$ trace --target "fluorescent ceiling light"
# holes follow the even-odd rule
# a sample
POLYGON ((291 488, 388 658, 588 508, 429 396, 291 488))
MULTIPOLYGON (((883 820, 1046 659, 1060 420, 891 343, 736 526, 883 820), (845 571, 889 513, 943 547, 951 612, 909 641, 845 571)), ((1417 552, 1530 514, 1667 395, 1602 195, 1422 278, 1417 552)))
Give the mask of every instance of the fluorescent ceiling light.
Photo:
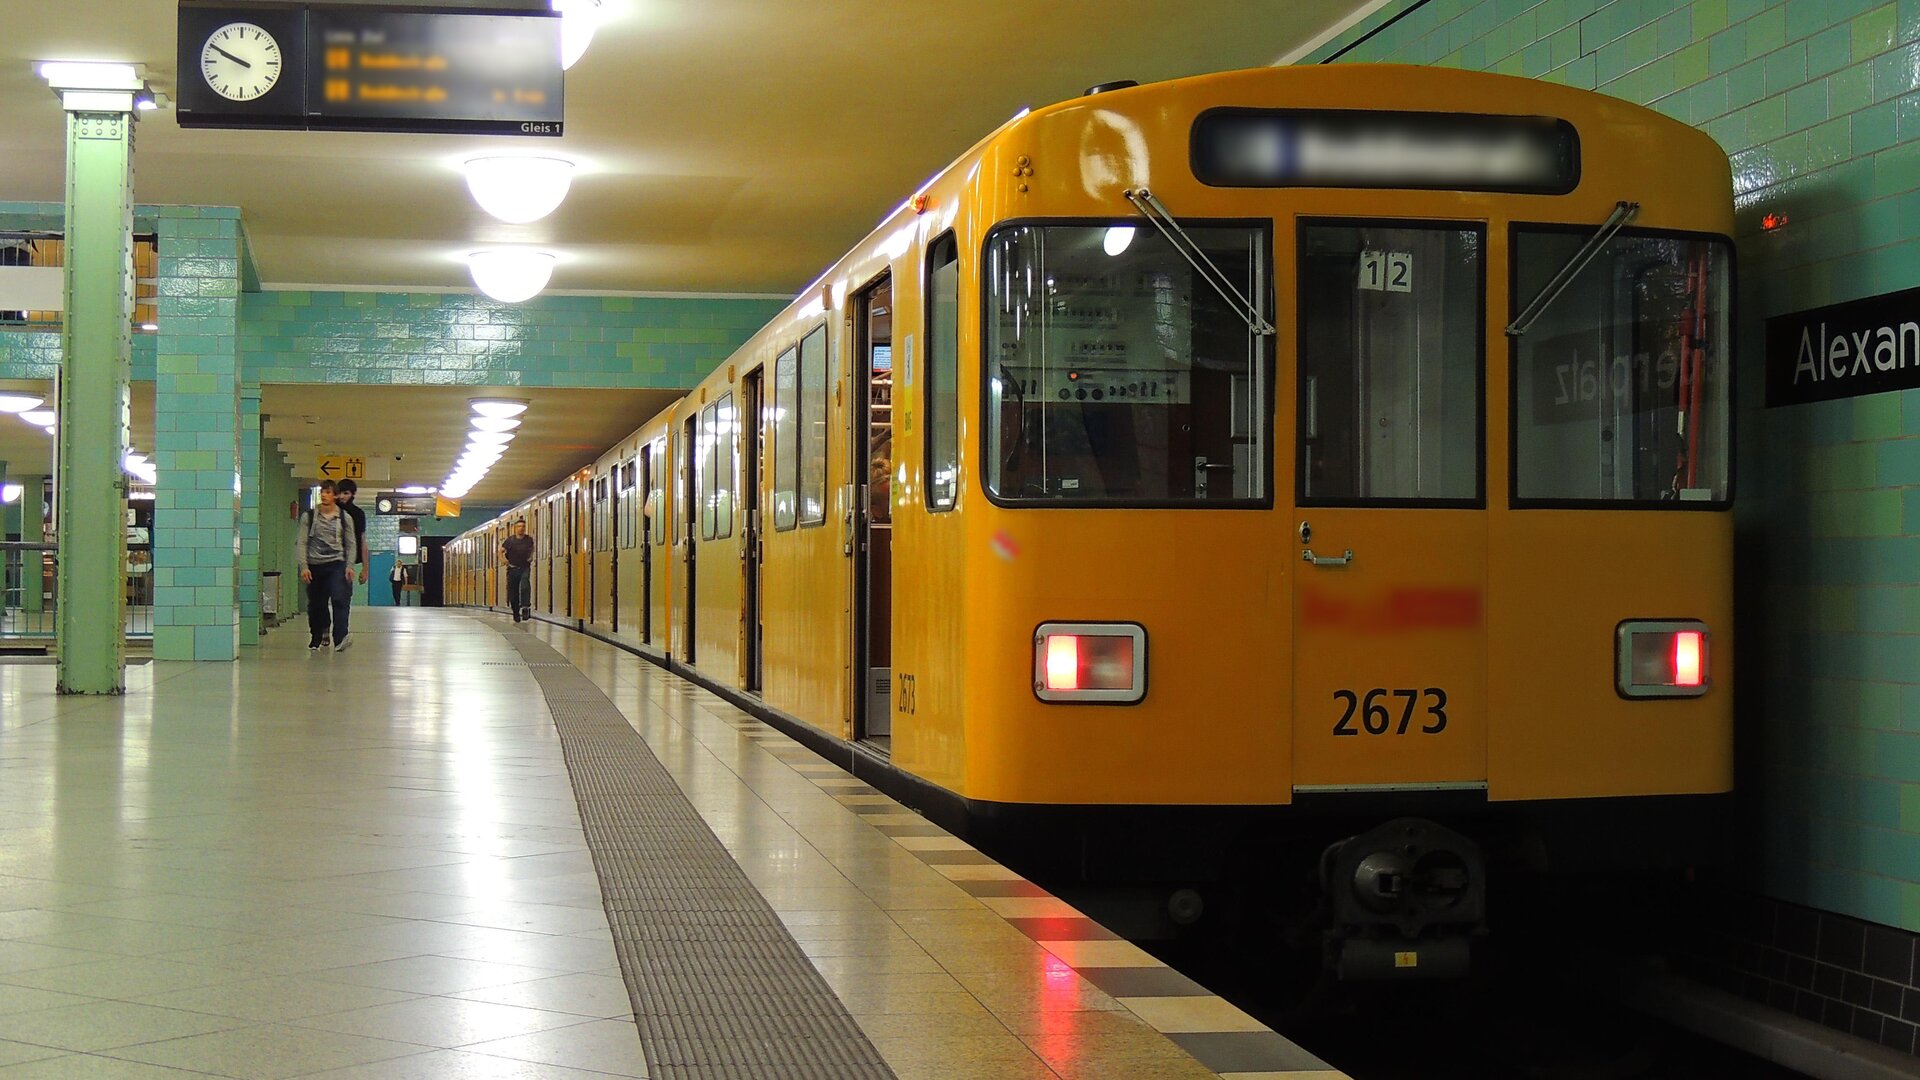
POLYGON ((470 419, 470 424, 474 431, 492 433, 510 432, 521 425, 521 421, 517 419, 499 417, 475 416, 470 419))
POLYGON ((133 65, 121 63, 73 61, 54 61, 40 64, 38 70, 51 87, 58 90, 89 90, 134 91, 142 89, 138 74, 133 65))
POLYGON ((418 485, 408 485, 396 489, 397 493, 414 495, 429 494, 435 493, 436 489, 434 487, 418 485))
POLYGON ((498 220, 513 224, 525 224, 540 220, 558 208, 569 192, 575 165, 569 160, 545 157, 498 156, 469 159, 463 165, 470 192, 481 208, 498 220))
POLYGON ((53 426, 57 421, 57 414, 53 409, 35 408, 18 413, 22 420, 37 426, 53 426))
POLYGON ((470 404, 473 413, 479 416, 504 418, 517 416, 526 411, 529 403, 520 400, 499 398, 471 399, 470 404))
POLYGON ((551 9, 562 15, 561 60, 563 70, 570 69, 583 55, 591 43, 601 22, 601 0, 551 0, 551 9))
POLYGON ((511 432, 473 431, 468 434, 469 445, 476 446, 492 446, 503 447, 515 438, 515 434, 511 432))
POLYGON ((518 303, 536 296, 550 281, 556 259, 551 253, 528 248, 496 248, 470 253, 467 257, 468 265, 475 284, 486 295, 503 303, 518 303))
POLYGON ((45 399, 41 396, 9 392, 0 392, 0 413, 23 413, 29 410, 37 409, 43 404, 45 399))

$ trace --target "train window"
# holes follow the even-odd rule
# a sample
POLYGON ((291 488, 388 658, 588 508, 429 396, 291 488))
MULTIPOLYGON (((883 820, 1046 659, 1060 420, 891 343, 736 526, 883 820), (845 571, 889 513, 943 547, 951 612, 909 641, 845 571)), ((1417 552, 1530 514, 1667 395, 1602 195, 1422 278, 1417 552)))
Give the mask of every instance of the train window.
POLYGON ((637 461, 630 461, 623 466, 621 475, 622 523, 622 548, 634 548, 637 542, 639 521, 638 469, 637 461))
POLYGON ((822 524, 826 516, 827 417, 827 330, 824 324, 803 337, 800 348, 799 406, 800 412, 799 497, 798 502, 799 522, 802 526, 822 524))
POLYGON ((664 546, 667 542, 667 518, 665 496, 665 486, 670 470, 667 464, 665 440, 655 440, 650 457, 648 511, 649 529, 655 546, 664 546))
POLYGON ((774 524, 777 531, 795 528, 797 518, 796 507, 799 455, 798 375, 799 349, 795 346, 780 354, 775 363, 773 412, 774 442, 774 524))
MULTIPOLYGON (((1731 418, 1730 325, 1731 270, 1729 244, 1711 237, 1619 233, 1514 343, 1514 503, 1672 506, 1678 503, 1723 507, 1729 499, 1731 418)), ((1525 228, 1515 230, 1515 310, 1531 301, 1584 244, 1591 231, 1525 228)))
POLYGON ((735 408, 732 393, 721 395, 714 407, 709 439, 712 453, 714 537, 720 539, 732 536, 735 454, 735 408))
POLYGON ((1384 503, 1480 505, 1482 501, 1482 347, 1484 319, 1483 233, 1477 228, 1396 224, 1304 224, 1300 240, 1300 384, 1298 398, 1299 500, 1302 505, 1376 505, 1384 503))
MULTIPOLYGON (((1137 505, 1251 504, 1270 499, 1267 345, 1161 233, 1140 223, 1106 225, 1018 226, 997 230, 986 246, 987 359, 986 476, 989 494, 1003 501, 1137 505)), ((1266 261, 1271 239, 1263 228, 1192 224, 1183 230, 1241 293, 1261 301, 1269 296, 1266 261)))
POLYGON ((713 458, 716 405, 707 405, 700 410, 697 439, 695 447, 696 495, 700 520, 701 539, 712 540, 715 536, 716 499, 715 490, 717 474, 713 458))
POLYGON ((959 282, 958 247, 951 232, 933 243, 928 249, 926 409, 927 421, 927 503, 929 510, 949 510, 955 505, 958 487, 959 459, 959 411, 958 376, 959 282))

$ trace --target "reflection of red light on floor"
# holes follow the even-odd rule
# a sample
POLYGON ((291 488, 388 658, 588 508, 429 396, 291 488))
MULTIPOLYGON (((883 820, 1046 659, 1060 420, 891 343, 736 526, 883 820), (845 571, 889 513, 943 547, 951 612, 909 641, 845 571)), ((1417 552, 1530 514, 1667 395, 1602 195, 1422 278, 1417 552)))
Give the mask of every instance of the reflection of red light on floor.
POLYGON ((1062 960, 1056 956, 1048 954, 1044 962, 1044 976, 1049 982, 1056 983, 1071 980, 1076 976, 1074 970, 1062 960))

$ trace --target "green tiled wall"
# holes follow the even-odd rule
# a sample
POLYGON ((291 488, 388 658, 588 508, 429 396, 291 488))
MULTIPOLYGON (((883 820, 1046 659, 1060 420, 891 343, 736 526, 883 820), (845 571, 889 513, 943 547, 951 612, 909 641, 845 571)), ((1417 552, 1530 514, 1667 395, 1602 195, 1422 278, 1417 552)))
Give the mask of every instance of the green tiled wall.
POLYGON ((241 309, 241 345, 250 380, 263 383, 506 385, 569 387, 690 387, 784 306, 784 300, 550 296, 511 306, 468 294, 275 291, 246 294, 241 309))
POLYGON ((1732 158, 1736 182, 1743 295, 1737 561, 1743 674, 1738 694, 1746 789, 1766 891, 1779 898, 1920 931, 1920 390, 1768 411, 1759 406, 1763 317, 1920 285, 1920 0, 1431 0, 1390 5, 1307 59, 1444 65, 1543 78, 1626 98, 1701 127, 1720 141, 1732 158), (1763 234, 1757 224, 1766 213, 1785 213, 1788 226, 1763 234))
POLYGON ((234 660, 240 640, 240 556, 246 540, 241 528, 241 381, 237 316, 241 284, 241 221, 236 208, 169 208, 159 219, 155 433, 158 479, 155 504, 154 656, 163 660, 234 660))

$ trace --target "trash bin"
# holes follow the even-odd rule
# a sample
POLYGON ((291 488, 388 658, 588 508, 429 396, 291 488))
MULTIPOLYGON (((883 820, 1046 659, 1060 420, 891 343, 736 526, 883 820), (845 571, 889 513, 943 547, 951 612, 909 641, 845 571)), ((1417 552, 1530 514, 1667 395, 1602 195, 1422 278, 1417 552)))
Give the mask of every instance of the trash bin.
POLYGON ((260 596, 262 629, 273 626, 279 623, 281 604, 281 571, 267 571, 262 573, 261 591, 260 596))

